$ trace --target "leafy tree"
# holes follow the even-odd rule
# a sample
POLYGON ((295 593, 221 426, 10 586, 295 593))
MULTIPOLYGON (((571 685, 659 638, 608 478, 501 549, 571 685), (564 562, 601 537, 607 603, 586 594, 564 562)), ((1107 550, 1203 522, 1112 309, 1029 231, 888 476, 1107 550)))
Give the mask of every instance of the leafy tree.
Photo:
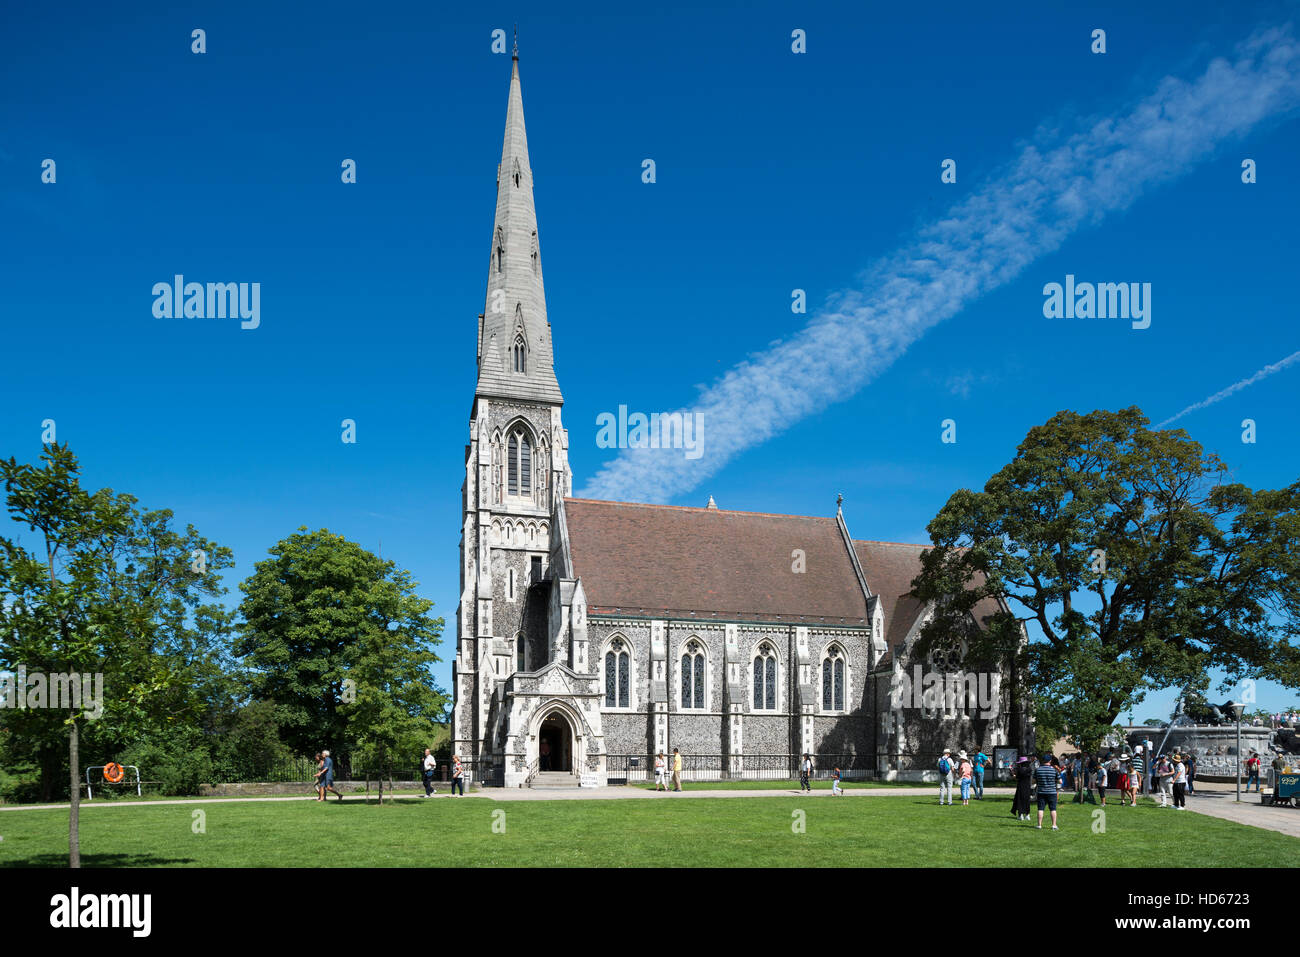
POLYGON ((416 584, 407 572, 329 530, 308 531, 305 527, 275 545, 242 586, 241 622, 236 650, 249 666, 254 697, 276 703, 284 740, 301 754, 342 744, 360 746, 384 771, 403 740, 433 737, 433 723, 445 713, 447 696, 435 686, 430 666, 439 660, 431 649, 439 642, 444 620, 428 616, 433 603, 414 595, 416 584))
POLYGON ((976 653, 1019 658, 1029 671, 1039 719, 1066 729, 1084 746, 1095 746, 1120 714, 1131 709, 1149 689, 1203 685, 1208 670, 1221 667, 1230 679, 1269 678, 1294 687, 1300 683, 1300 650, 1292 646, 1300 612, 1300 481, 1280 490, 1255 490, 1226 480, 1226 466, 1181 430, 1151 430, 1139 408, 1118 411, 1062 412, 1028 432, 1014 459, 989 479, 982 491, 957 490, 929 526, 932 543, 913 587, 918 598, 935 603, 935 617, 922 633, 921 650, 965 639, 976 653), (975 628, 973 617, 977 602, 1002 595, 1007 605, 975 628), (1036 623, 1042 640, 1022 642, 1028 622, 1036 623))
POLYGON ((9 460, 0 462, 10 516, 39 537, 31 552, 16 538, 0 538, 0 670, 57 675, 102 676, 102 702, 49 700, 46 707, 11 712, 6 718, 14 737, 31 743, 41 759, 44 793, 51 793, 54 746, 66 734, 70 788, 69 858, 71 867, 79 867, 80 739, 83 727, 89 723, 101 739, 120 739, 185 723, 194 716, 193 673, 174 652, 197 641, 205 645, 227 620, 219 606, 201 604, 201 598, 224 593, 217 572, 232 563, 232 552, 201 537, 191 525, 182 534, 172 530, 170 511, 139 512, 134 497, 104 489, 91 493, 80 486, 78 461, 67 446, 46 446, 40 467, 9 460))

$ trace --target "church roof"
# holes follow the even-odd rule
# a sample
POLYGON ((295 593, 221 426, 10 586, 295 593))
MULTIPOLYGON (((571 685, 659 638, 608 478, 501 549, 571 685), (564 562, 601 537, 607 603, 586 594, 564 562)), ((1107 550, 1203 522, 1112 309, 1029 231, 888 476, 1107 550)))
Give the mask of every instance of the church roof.
POLYGON ((583 582, 590 614, 615 613, 662 617, 691 617, 736 621, 745 620, 867 626, 866 603, 836 519, 737 511, 717 508, 651 505, 567 498, 565 510, 573 567, 583 582), (796 550, 802 550, 803 572, 795 572, 796 550))
MULTIPOLYGON (((921 572, 921 554, 929 545, 854 540, 853 545, 872 593, 882 601, 886 625, 885 639, 887 648, 877 667, 889 664, 894 652, 903 642, 925 607, 923 603, 910 595, 912 581, 921 572)), ((982 625, 984 617, 998 610, 997 602, 990 598, 980 601, 975 608, 975 617, 982 625)))

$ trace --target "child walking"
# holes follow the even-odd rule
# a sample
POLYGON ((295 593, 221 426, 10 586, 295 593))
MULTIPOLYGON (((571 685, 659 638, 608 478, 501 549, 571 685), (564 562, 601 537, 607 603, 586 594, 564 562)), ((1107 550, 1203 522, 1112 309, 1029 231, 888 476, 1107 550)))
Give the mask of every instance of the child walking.
POLYGON ((841 774, 840 770, 837 766, 833 771, 832 780, 832 789, 833 795, 839 795, 843 793, 841 786, 841 774))

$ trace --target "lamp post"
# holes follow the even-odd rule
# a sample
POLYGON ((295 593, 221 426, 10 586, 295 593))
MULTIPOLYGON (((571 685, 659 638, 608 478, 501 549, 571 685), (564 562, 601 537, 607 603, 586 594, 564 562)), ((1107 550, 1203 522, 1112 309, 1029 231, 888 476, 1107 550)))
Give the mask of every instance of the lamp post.
POLYGON ((1241 719, 1244 709, 1244 705, 1230 700, 1225 706, 1231 711, 1236 723, 1236 802, 1240 804, 1241 798, 1241 741, 1240 737, 1241 725, 1241 719))

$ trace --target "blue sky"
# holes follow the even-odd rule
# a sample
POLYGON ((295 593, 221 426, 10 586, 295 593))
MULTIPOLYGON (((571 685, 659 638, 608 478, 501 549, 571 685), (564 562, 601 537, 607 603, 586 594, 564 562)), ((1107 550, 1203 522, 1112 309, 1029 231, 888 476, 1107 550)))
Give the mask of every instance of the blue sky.
MULTIPOLYGON (((342 533, 410 568, 448 623, 440 672, 445 684, 453 651, 463 451, 473 390, 476 317, 483 303, 510 59, 491 52, 492 30, 519 24, 521 69, 548 300, 576 488, 589 489, 619 457, 595 444, 599 412, 688 408, 746 359, 761 366, 823 310, 854 317, 844 304, 966 204, 1016 181, 1017 163, 1135 112, 1170 77, 1191 85, 1260 29, 1300 21, 1296 3, 1065 5, 864 9, 860 3, 663 5, 619 14, 600 4, 565 4, 538 13, 490 3, 462 12, 410 5, 315 4, 287 11, 236 2, 117 10, 83 3, 55 16, 29 6, 7 10, 0 36, 0 306, 6 359, 0 389, 0 454, 36 459, 45 418, 82 458, 87 484, 128 491, 236 550, 231 591, 273 543, 303 524, 342 533), (153 317, 151 287, 179 272, 192 280, 261 282, 261 325, 153 317), (807 290, 809 314, 791 313, 792 289, 807 290), (358 183, 340 183, 342 159, 357 160, 358 183), (340 442, 342 419, 357 420, 357 444, 340 442), (957 183, 939 182, 943 159, 957 160, 957 183), (207 31, 207 53, 190 53, 192 29, 207 31), (807 31, 807 54, 791 53, 793 29, 807 31), (1106 30, 1107 53, 1090 53, 1093 29, 1106 30), (41 183, 43 159, 57 161, 57 183, 41 183), (655 159, 657 183, 641 182, 642 159, 655 159)), ((1131 196, 1078 213, 1078 223, 1021 265, 903 340, 858 383, 834 361, 771 384, 804 398, 798 414, 752 422, 732 403, 733 447, 639 496, 636 462, 618 474, 627 498, 799 514, 832 515, 839 492, 855 537, 915 542, 954 488, 979 485, 1011 456, 1027 430, 1060 410, 1140 406, 1158 422, 1300 350, 1294 315, 1297 120, 1290 88, 1242 128, 1212 129, 1187 157, 1134 134, 1131 196), (1152 283, 1152 325, 1044 319, 1042 287, 1069 274, 1088 281, 1152 283), (940 421, 956 419, 958 442, 940 443, 940 421), (1245 157, 1258 163, 1258 183, 1240 182, 1245 157)), ((1253 487, 1278 487, 1300 475, 1294 420, 1300 363, 1177 421, 1253 487), (1257 443, 1241 443, 1241 422, 1256 419, 1257 443)), ((987 265, 981 242, 966 235, 952 250, 987 265)), ((1261 707, 1288 705, 1295 696, 1260 685, 1261 707)), ((1168 694, 1150 696, 1137 717, 1167 713, 1168 694)))

